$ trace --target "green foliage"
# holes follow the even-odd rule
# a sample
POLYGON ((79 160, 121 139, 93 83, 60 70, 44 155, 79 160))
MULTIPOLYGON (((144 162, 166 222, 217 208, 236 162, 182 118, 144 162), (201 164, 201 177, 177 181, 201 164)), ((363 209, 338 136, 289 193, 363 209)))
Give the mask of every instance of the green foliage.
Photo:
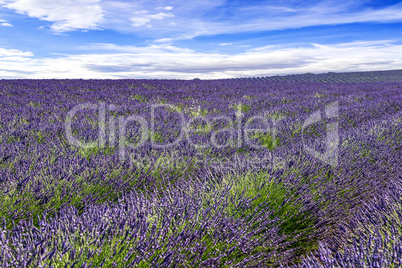
POLYGON ((43 143, 45 141, 46 137, 46 135, 39 131, 38 130, 35 134, 36 140, 38 143, 43 143))
POLYGON ((112 147, 107 146, 103 148, 99 147, 90 148, 86 149, 80 148, 78 150, 78 154, 83 157, 87 159, 87 161, 90 161, 91 158, 94 157, 101 155, 112 155, 115 153, 116 149, 113 147, 112 147))
POLYGON ((252 107, 248 105, 241 103, 237 104, 232 104, 228 107, 234 108, 236 112, 240 113, 244 112, 242 113, 247 113, 252 107))
POLYGON ((28 104, 30 106, 34 108, 40 107, 43 105, 40 103, 30 101, 28 104))
MULTIPOLYGON (((293 197, 294 192, 283 185, 284 184, 273 180, 266 172, 262 171, 254 174, 248 173, 242 176, 226 178, 219 184, 222 189, 227 185, 231 185, 229 192, 233 201, 227 206, 226 211, 228 215, 240 218, 245 219, 252 213, 254 213, 256 208, 267 211, 273 210, 272 219, 278 218, 281 222, 280 226, 279 233, 288 236, 287 240, 290 242, 290 247, 297 251, 299 256, 318 247, 317 240, 308 237, 313 231, 315 220, 307 212, 299 213, 303 205, 293 197), (252 206, 248 209, 240 212, 233 209, 236 207, 236 201, 239 196, 248 197, 252 202, 252 206)), ((210 198, 207 194, 206 198, 207 201, 210 198)), ((250 223, 252 227, 254 223, 250 223)), ((260 249, 263 250, 270 250, 268 249, 260 249)), ((255 226, 257 229, 259 226, 255 226)))
POLYGON ((148 136, 151 140, 152 141, 157 143, 161 143, 165 141, 165 138, 161 133, 156 131, 151 131, 150 129, 148 136))
POLYGON ((184 109, 185 113, 189 115, 191 117, 204 117, 208 114, 208 110, 202 109, 201 106, 196 106, 198 107, 189 107, 184 109))
POLYGON ((143 96, 136 94, 130 97, 134 100, 137 100, 141 103, 145 103, 149 100, 143 96))
POLYGON ((262 146, 271 151, 275 149, 276 147, 280 146, 280 141, 278 137, 276 137, 271 133, 265 133, 257 132, 249 136, 249 139, 258 139, 262 146))

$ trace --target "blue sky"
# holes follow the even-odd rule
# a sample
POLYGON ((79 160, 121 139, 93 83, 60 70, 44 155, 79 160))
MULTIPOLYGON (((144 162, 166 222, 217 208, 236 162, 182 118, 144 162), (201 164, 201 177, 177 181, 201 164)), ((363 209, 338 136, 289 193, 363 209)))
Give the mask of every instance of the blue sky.
POLYGON ((206 79, 279 75, 311 72, 316 73, 402 69, 402 1, 297 1, 249 1, 200 0, 186 1, 178 0, 164 1, 42 0, 0 0, 0 78, 156 78, 189 79, 197 77, 206 79))

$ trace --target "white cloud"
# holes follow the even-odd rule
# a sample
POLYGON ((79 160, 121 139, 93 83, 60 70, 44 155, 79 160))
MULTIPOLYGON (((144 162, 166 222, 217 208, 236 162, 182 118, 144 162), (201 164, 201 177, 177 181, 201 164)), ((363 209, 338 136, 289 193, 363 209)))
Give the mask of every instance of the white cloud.
POLYGON ((51 58, 33 58, 32 53, 15 50, 0 49, 0 59, 2 67, 0 72, 0 76, 27 78, 165 78, 186 79, 197 77, 209 79, 223 78, 276 75, 311 72, 315 73, 349 71, 360 71, 402 69, 402 45, 387 41, 363 42, 365 41, 331 45, 313 44, 307 47, 285 48, 272 48, 250 49, 238 54, 232 55, 213 53, 202 53, 169 45, 154 45, 146 47, 122 46, 111 44, 93 44, 80 48, 83 54, 77 55, 62 55, 51 58), (92 54, 84 54, 87 49, 92 54))
POLYGON ((10 24, 7 20, 0 19, 0 25, 3 26, 7 27, 11 27, 14 25, 10 24))
POLYGON ((145 25, 151 21, 150 19, 146 18, 142 17, 144 18, 132 18, 131 21, 133 22, 133 26, 137 26, 136 27, 140 26, 145 25))
POLYGON ((296 12, 299 10, 293 8, 282 6, 264 5, 250 5, 243 7, 239 8, 244 12, 246 11, 248 12, 252 11, 265 12, 296 12))
POLYGON ((21 14, 26 14, 31 17, 38 18, 41 20, 53 22, 54 23, 50 26, 53 31, 60 32, 69 31, 79 29, 97 29, 103 18, 103 10, 99 4, 100 0, 18 0, 14 1, 8 1, 4 6, 10 9, 12 9, 21 14))
POLYGON ((161 12, 156 14, 148 14, 148 11, 141 11, 139 12, 135 12, 136 17, 131 18, 132 23, 133 21, 133 26, 137 26, 135 27, 146 25, 150 22, 154 20, 162 20, 165 18, 174 17, 174 15, 170 13, 161 12))
POLYGON ((220 46, 225 46, 232 45, 232 43, 219 43, 220 46))
POLYGON ((32 62, 33 53, 29 52, 26 52, 14 49, 10 49, 0 48, 0 78, 18 78, 25 77, 25 75, 35 75, 35 72, 28 72, 24 70, 24 66, 28 66, 32 68, 31 64, 32 62))
POLYGON ((77 47, 78 50, 91 51, 103 50, 110 51, 114 53, 120 53, 143 54, 145 55, 150 54, 166 53, 177 54, 181 54, 188 53, 186 54, 194 53, 194 51, 190 49, 186 48, 181 48, 167 44, 151 45, 146 47, 128 46, 120 46, 115 44, 101 43, 95 43, 85 46, 77 47))
POLYGON ((163 7, 158 7, 157 10, 168 10, 168 11, 173 9, 173 7, 171 6, 167 6, 163 7))
POLYGON ((35 55, 31 52, 26 52, 14 49, 10 49, 0 48, 0 60, 4 60, 5 57, 31 57, 35 55))
POLYGON ((104 11, 104 19, 100 26, 105 29, 111 29, 126 33, 135 33, 138 37, 150 39, 174 38, 184 33, 193 33, 196 28, 201 30, 204 29, 204 20, 208 21, 208 18, 204 18, 204 15, 212 10, 225 4, 226 0, 195 0, 191 1, 175 0, 164 1, 165 5, 161 5, 162 1, 151 0, 121 1, 103 0, 100 4, 104 11))

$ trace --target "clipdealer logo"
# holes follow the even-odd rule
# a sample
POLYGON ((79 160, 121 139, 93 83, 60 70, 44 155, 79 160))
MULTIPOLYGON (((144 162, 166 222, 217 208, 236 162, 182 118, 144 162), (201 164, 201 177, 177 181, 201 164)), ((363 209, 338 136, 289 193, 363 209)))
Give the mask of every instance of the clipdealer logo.
MULTIPOLYGON (((329 123, 326 126, 326 149, 324 153, 321 153, 306 145, 304 137, 304 132, 305 128, 316 123, 322 121, 321 110, 318 110, 310 116, 304 123, 302 127, 302 133, 303 147, 305 151, 316 158, 320 159, 321 161, 334 167, 338 166, 339 144, 339 122, 329 123)), ((325 106, 325 115, 327 119, 338 119, 339 115, 339 102, 337 101, 325 106)))
POLYGON ((123 162, 126 158, 126 148, 136 149, 144 145, 148 139, 153 149, 154 148, 162 149, 171 148, 176 145, 185 138, 190 145, 197 149, 234 147, 239 149, 244 142, 249 146, 256 149, 265 149, 264 145, 254 144, 251 140, 249 134, 256 132, 273 135, 273 146, 276 146, 276 130, 278 121, 284 119, 272 119, 272 127, 267 116, 253 116, 243 123, 244 115, 242 112, 242 104, 234 105, 235 111, 235 119, 231 116, 224 116, 208 117, 199 115, 191 116, 186 120, 184 115, 176 106, 169 104, 157 104, 151 105, 151 115, 150 126, 144 117, 138 115, 122 116, 109 115, 106 119, 107 111, 112 112, 118 110, 114 104, 107 105, 103 102, 96 104, 87 103, 74 106, 68 113, 65 120, 65 126, 67 139, 71 145, 84 149, 97 148, 105 148, 106 144, 112 148, 118 146, 119 160, 123 162), (163 108, 178 115, 181 121, 180 125, 180 132, 173 142, 166 144, 157 143, 151 136, 155 131, 155 111, 159 108, 163 108), (87 142, 81 141, 73 135, 72 126, 74 119, 78 112, 88 109, 97 110, 98 124, 98 136, 96 140, 87 142), (191 127, 200 122, 210 130, 210 140, 204 144, 199 144, 191 139, 191 135, 200 131, 191 127), (140 139, 136 142, 129 142, 126 136, 127 128, 129 123, 133 123, 139 125, 140 139), (218 122, 223 122, 225 126, 224 128, 212 131, 213 124, 218 122), (224 132, 229 133, 227 140, 223 143, 219 141, 218 136, 224 132), (258 128, 252 127, 254 122, 260 122, 262 127, 258 128))

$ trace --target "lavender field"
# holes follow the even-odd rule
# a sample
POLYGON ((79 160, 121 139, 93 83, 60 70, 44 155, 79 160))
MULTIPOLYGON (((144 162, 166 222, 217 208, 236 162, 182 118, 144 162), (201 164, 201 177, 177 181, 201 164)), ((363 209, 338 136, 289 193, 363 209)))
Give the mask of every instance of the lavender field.
POLYGON ((281 79, 161 80, 0 80, 0 267, 401 267, 402 260, 402 71, 355 74, 341 74, 286 76, 281 79))

